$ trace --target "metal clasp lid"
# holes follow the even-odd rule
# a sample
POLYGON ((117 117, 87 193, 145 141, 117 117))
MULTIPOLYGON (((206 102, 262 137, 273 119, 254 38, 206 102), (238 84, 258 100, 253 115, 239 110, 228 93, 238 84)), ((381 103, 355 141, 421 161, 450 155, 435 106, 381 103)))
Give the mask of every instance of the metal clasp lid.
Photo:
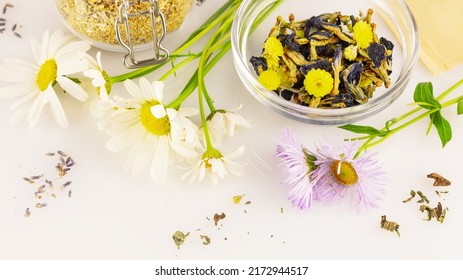
POLYGON ((140 3, 149 2, 149 9, 134 13, 130 13, 129 10, 130 6, 134 5, 136 1, 123 0, 121 5, 119 7, 119 16, 116 20, 115 25, 116 36, 118 41, 127 51, 123 58, 123 62, 126 67, 131 69, 158 64, 166 61, 169 55, 168 50, 163 47, 161 43, 166 33, 166 24, 164 16, 159 10, 159 5, 157 0, 138 0, 140 3), (130 30, 129 25, 129 18, 147 16, 150 15, 153 38, 153 42, 154 56, 151 58, 143 60, 135 60, 135 53, 130 30), (156 22, 159 17, 161 25, 162 26, 160 35, 157 34, 156 22), (120 30, 122 24, 124 25, 126 33, 126 40, 123 40, 120 30), (162 51, 163 55, 160 54, 162 51))

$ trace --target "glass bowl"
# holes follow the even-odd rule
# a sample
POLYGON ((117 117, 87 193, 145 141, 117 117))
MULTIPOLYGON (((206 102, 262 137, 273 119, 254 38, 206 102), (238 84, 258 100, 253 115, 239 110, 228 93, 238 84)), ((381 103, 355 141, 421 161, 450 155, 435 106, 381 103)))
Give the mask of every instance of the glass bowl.
POLYGON ((254 97, 264 105, 289 118, 308 123, 323 125, 338 125, 355 122, 366 118, 384 109, 397 99, 405 89, 410 78, 411 72, 417 61, 419 54, 419 34, 416 22, 410 10, 403 0, 355 0, 351 1, 339 0, 284 0, 255 28, 253 27, 261 14, 268 10, 279 0, 244 0, 238 10, 233 23, 231 38, 234 63, 238 74, 244 85, 254 97), (384 37, 393 42, 394 46, 392 62, 391 85, 387 89, 383 86, 377 88, 372 98, 365 103, 345 108, 328 109, 307 107, 285 99, 279 96, 273 91, 265 89, 258 81, 258 77, 249 61, 252 56, 259 56, 262 52, 263 44, 268 37, 270 29, 274 26, 277 16, 282 16, 286 21, 290 13, 294 13, 296 21, 327 13, 341 12, 341 14, 358 16, 360 11, 365 14, 369 8, 373 9, 372 22, 377 24, 376 34, 380 37, 384 37))

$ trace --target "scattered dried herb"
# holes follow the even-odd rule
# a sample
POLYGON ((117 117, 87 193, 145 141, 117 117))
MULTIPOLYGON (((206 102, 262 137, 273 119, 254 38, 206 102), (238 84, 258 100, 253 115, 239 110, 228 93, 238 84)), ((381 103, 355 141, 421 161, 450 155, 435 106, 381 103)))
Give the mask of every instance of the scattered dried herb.
POLYGON ((400 238, 399 226, 400 225, 395 222, 387 221, 386 215, 383 215, 381 218, 380 226, 384 229, 392 232, 396 232, 400 238))
POLYGON ((280 213, 283 214, 284 212, 284 208, 282 206, 280 209, 280 213))
POLYGON ((443 223, 446 215, 446 213, 448 210, 448 208, 443 209, 441 202, 438 202, 438 205, 434 208, 432 208, 427 205, 421 205, 419 209, 422 212, 426 211, 428 216, 426 220, 429 221, 433 218, 434 218, 441 223, 443 223))
POLYGON ((251 201, 246 201, 245 205, 246 204, 247 205, 251 204, 251 201))
POLYGON ((443 193, 444 194, 448 194, 450 192, 448 191, 435 191, 438 196, 441 197, 443 193))
POLYGON ((391 84, 389 76, 392 72, 392 55, 394 44, 385 38, 379 38, 376 32, 376 24, 372 22, 373 9, 369 9, 366 15, 361 14, 357 17, 350 15, 343 15, 339 12, 322 14, 305 20, 296 21, 293 14, 289 15, 288 22, 279 16, 270 31, 260 56, 254 56, 249 60, 258 76, 259 82, 266 88, 273 91, 286 100, 305 106, 316 108, 343 108, 365 103, 372 97, 375 89, 384 85, 387 89, 391 84))
MULTIPOLYGON (((35 186, 34 191, 34 196, 36 200, 35 208, 43 208, 49 205, 47 199, 55 199, 58 197, 54 191, 53 181, 46 178, 44 174, 43 174, 26 177, 21 178, 30 184, 35 186)), ((72 158, 62 151, 58 151, 57 153, 51 152, 44 154, 47 156, 58 156, 59 163, 57 164, 63 166, 62 170, 67 172, 58 175, 64 175, 56 180, 60 180, 70 169, 75 163, 72 158)), ((67 181, 61 185, 61 191, 67 188, 67 196, 70 198, 72 194, 72 190, 68 187, 71 185, 72 181, 67 181)), ((29 218, 30 214, 30 207, 28 207, 24 216, 29 218)))
POLYGON ((214 215, 213 219, 216 226, 218 225, 218 222, 226 217, 225 213, 222 212, 220 215, 216 213, 214 215))
POLYGON ((244 193, 243 195, 233 196, 233 197, 232 199, 234 204, 239 204, 243 197, 244 197, 244 193))
POLYGON ((200 235, 201 240, 202 238, 203 244, 204 245, 210 245, 211 241, 211 240, 208 236, 204 235, 200 235))
POLYGON ((27 207, 24 214, 24 217, 28 218, 31 214, 29 207, 27 207))
POLYGON ((403 200, 403 204, 404 203, 410 202, 416 195, 416 192, 413 190, 411 190, 410 193, 410 197, 405 200, 403 200))
POLYGON ((420 197, 421 199, 416 202, 418 203, 422 203, 426 202, 424 203, 429 204, 430 202, 428 198, 420 191, 417 192, 417 193, 420 197))
POLYGON ((434 180, 433 186, 439 187, 440 186, 450 186, 451 184, 451 182, 447 179, 445 178, 441 175, 437 173, 431 173, 427 175, 427 178, 435 179, 434 180))
POLYGON ((10 3, 6 3, 3 8, 2 11, 3 15, 4 14, 6 13, 8 8, 14 8, 14 5, 10 3))
POLYGON ((180 246, 184 243, 186 238, 188 237, 189 233, 189 232, 185 234, 180 231, 176 231, 173 235, 172 237, 174 241, 174 242, 178 249, 180 249, 180 246))

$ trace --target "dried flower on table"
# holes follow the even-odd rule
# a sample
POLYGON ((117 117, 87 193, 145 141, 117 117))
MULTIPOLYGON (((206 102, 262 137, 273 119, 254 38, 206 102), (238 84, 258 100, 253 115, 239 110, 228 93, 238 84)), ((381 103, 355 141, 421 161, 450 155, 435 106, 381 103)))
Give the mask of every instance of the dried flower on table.
POLYGON ((203 241, 203 245, 210 245, 211 241, 211 240, 208 236, 204 235, 200 235, 200 237, 203 241))
POLYGON ((35 207, 38 208, 42 208, 47 206, 47 203, 36 203, 35 207))
POLYGON ((438 196, 441 197, 443 193, 444 194, 448 194, 450 192, 448 191, 435 191, 438 196))
POLYGON ((24 214, 24 217, 28 218, 29 217, 31 213, 29 207, 27 207, 24 214))
POLYGON ((410 193, 410 197, 405 200, 403 200, 403 203, 406 203, 410 201, 415 197, 416 193, 415 191, 411 190, 410 193))
POLYGON ((218 222, 226 217, 225 213, 221 212, 223 213, 219 214, 215 213, 213 219, 216 226, 218 225, 218 222))
POLYGON ((179 249, 182 244, 184 243, 186 238, 188 237, 189 233, 189 232, 185 234, 180 231, 176 231, 173 235, 172 237, 174 241, 174 242, 178 249, 179 249))
POLYGON ((418 191, 417 194, 419 195, 421 199, 416 202, 418 203, 422 203, 426 202, 424 203, 429 204, 430 201, 429 200, 421 191, 418 191))
POLYGON ((384 229, 392 232, 396 232, 400 238, 399 226, 400 225, 395 222, 387 221, 386 216, 387 215, 383 215, 381 218, 380 226, 384 229))
POLYGON ((448 208, 443 209, 442 205, 439 201, 437 207, 433 208, 432 208, 427 205, 421 205, 420 207, 420 211, 422 212, 426 211, 428 215, 427 220, 429 221, 433 218, 434 218, 441 223, 443 223, 446 215, 446 213, 448 210, 448 208))
POLYGON ((273 91, 284 99, 306 106, 317 108, 342 108, 349 107, 367 102, 372 97, 375 89, 383 85, 387 88, 392 84, 389 77, 392 71, 392 59, 393 43, 384 38, 379 38, 376 32, 376 24, 371 22, 373 12, 370 8, 366 14, 358 17, 343 15, 339 12, 333 13, 325 13, 306 20, 296 21, 293 14, 289 14, 289 20, 285 21, 281 16, 277 17, 276 23, 269 32, 269 36, 263 45, 263 51, 259 57, 254 56, 249 60, 258 76, 258 81, 267 89, 273 91))
POLYGON ((244 194, 242 195, 234 196, 232 199, 234 204, 239 204, 244 195, 244 194))
POLYGON ((3 8, 2 13, 5 14, 8 8, 14 8, 14 5, 10 3, 6 3, 3 8))
POLYGON ((437 173, 431 173, 427 175, 427 178, 435 179, 434 180, 433 186, 437 186, 435 187, 442 186, 450 186, 451 184, 451 182, 447 179, 445 178, 441 175, 437 173))

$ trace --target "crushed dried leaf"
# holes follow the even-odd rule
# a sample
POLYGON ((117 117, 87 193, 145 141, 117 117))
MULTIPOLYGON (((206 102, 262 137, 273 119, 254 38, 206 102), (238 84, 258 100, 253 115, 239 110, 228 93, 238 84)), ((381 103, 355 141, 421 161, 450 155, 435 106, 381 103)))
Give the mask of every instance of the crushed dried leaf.
POLYGON ((210 237, 209 237, 206 235, 200 235, 201 240, 202 238, 203 244, 204 245, 210 245, 211 241, 210 237))
POLYGON ((220 215, 216 213, 215 213, 213 218, 214 220, 215 225, 217 226, 219 221, 225 218, 226 217, 225 213, 222 212, 220 215))
POLYGON ((405 203, 409 202, 415 197, 416 193, 414 190, 411 190, 410 193, 410 197, 405 200, 403 200, 403 203, 405 203))
POLYGON ((443 209, 441 202, 438 202, 438 203, 437 207, 433 208, 432 208, 427 205, 421 205, 419 209, 420 209, 421 212, 427 212, 427 216, 428 216, 426 220, 429 221, 434 218, 441 223, 443 223, 446 215, 446 213, 448 210, 448 208, 443 209))
POLYGON ((173 235, 172 237, 174 241, 174 242, 178 249, 179 249, 182 244, 184 243, 186 238, 188 237, 189 233, 189 232, 185 234, 184 233, 180 231, 176 231, 173 235))
POLYGON ((427 175, 427 178, 435 179, 434 180, 433 186, 437 187, 442 186, 450 186, 451 184, 451 182, 447 179, 445 178, 441 175, 437 173, 431 173, 427 175))
POLYGON ((396 232, 400 238, 399 226, 400 227, 396 222, 388 221, 387 220, 386 215, 383 215, 381 218, 380 227, 384 229, 392 232, 396 232))

